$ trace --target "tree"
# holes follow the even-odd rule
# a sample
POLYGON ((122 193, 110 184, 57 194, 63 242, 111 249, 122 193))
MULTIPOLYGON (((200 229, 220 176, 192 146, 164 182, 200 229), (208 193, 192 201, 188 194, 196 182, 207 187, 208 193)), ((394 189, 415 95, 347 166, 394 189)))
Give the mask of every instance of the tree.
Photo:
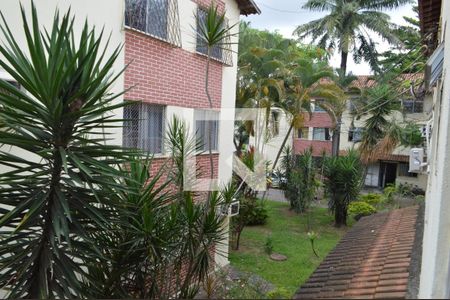
POLYGON ((287 184, 285 194, 287 199, 289 199, 292 208, 298 213, 306 212, 314 198, 316 189, 315 170, 311 149, 303 151, 305 152, 292 158, 292 164, 289 175, 287 173, 287 184))
POLYGON ((32 4, 31 21, 26 17, 27 13, 22 6, 22 19, 27 47, 21 48, 17 42, 16 32, 11 31, 3 15, 0 25, 4 38, 0 51, 4 58, 0 62, 0 66, 10 74, 27 92, 21 90, 0 79, 0 93, 1 119, 6 120, 7 130, 0 131, 1 143, 13 150, 7 151, 2 147, 0 164, 10 170, 0 174, 0 240, 0 286, 9 290, 9 298, 73 298, 92 297, 91 291, 85 285, 96 285, 87 270, 90 266, 104 261, 96 235, 108 233, 118 208, 111 195, 123 189, 114 178, 123 176, 116 166, 129 160, 130 152, 119 147, 105 144, 109 136, 101 132, 118 125, 109 112, 124 105, 113 103, 121 94, 110 94, 109 90, 120 74, 112 74, 112 68, 120 52, 120 47, 115 48, 109 56, 101 46, 103 33, 98 33, 86 23, 79 38, 74 31, 74 21, 69 11, 61 19, 57 12, 49 31, 41 31, 36 9, 32 4))
MULTIPOLYGON (((218 13, 218 7, 213 4, 207 10, 205 17, 198 15, 196 16, 197 22, 197 40, 200 47, 206 47, 207 55, 205 75, 205 92, 211 109, 213 109, 213 103, 209 88, 210 76, 210 67, 213 51, 215 49, 219 49, 222 51, 230 51, 229 47, 231 38, 236 34, 231 33, 236 24, 228 26, 224 13, 218 13)), ((207 121, 206 131, 208 136, 208 150, 210 165, 210 178, 214 179, 215 174, 212 150, 212 134, 213 136, 211 121, 207 121)))
POLYGON ((335 216, 335 226, 338 227, 347 225, 347 212, 349 203, 355 200, 359 194, 363 177, 363 167, 356 151, 350 150, 347 155, 343 156, 325 158, 324 162, 323 173, 325 177, 325 187, 330 198, 329 201, 329 207, 335 216))
POLYGON ((340 68, 345 75, 347 68, 348 53, 353 52, 353 58, 355 62, 366 61, 370 64, 373 70, 378 71, 377 60, 377 52, 375 48, 375 43, 366 29, 377 34, 390 43, 396 42, 397 40, 393 32, 393 28, 388 15, 380 10, 395 8, 407 3, 411 3, 411 0, 308 0, 303 6, 304 9, 308 9, 314 11, 323 11, 330 12, 326 16, 303 25, 298 26, 294 33, 301 39, 310 36, 321 48, 333 50, 337 49, 341 55, 341 59, 340 68))
MULTIPOLYGON (((412 73, 423 72, 423 69, 426 62, 426 58, 422 44, 422 37, 420 33, 420 26, 418 17, 417 18, 403 17, 408 24, 408 25, 395 26, 393 32, 399 41, 398 45, 394 46, 389 50, 379 54, 379 64, 381 73, 389 71, 389 72, 400 73, 412 73)), ((418 7, 414 5, 413 11, 418 15, 418 7)))

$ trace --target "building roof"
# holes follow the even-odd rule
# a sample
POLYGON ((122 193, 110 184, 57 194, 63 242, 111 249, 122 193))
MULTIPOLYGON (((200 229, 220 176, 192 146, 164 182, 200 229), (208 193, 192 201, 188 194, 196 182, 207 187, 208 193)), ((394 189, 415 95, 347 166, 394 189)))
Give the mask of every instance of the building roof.
POLYGON ((242 14, 247 16, 253 14, 260 14, 261 12, 259 8, 253 0, 236 0, 238 4, 238 6, 242 14))
POLYGON ((427 53, 431 54, 436 47, 438 40, 438 36, 439 24, 441 12, 441 7, 442 3, 441 0, 418 0, 419 11, 419 15, 421 32, 423 37, 427 37, 424 39, 424 43, 428 48, 427 53))
MULTIPOLYGON (((358 89, 368 88, 372 87, 376 85, 376 81, 372 75, 359 75, 356 80, 353 81, 350 86, 351 87, 360 88, 358 89)), ((406 74, 401 74, 398 79, 404 81, 409 80, 407 81, 412 81, 423 80, 425 74, 421 73, 404 73, 406 74)))
POLYGON ((415 267, 411 261, 416 232, 416 225, 418 217, 418 205, 385 213, 379 213, 363 218, 353 226, 338 244, 294 296, 295 299, 332 298, 406 298, 408 291, 409 278, 415 277, 409 272, 415 267))

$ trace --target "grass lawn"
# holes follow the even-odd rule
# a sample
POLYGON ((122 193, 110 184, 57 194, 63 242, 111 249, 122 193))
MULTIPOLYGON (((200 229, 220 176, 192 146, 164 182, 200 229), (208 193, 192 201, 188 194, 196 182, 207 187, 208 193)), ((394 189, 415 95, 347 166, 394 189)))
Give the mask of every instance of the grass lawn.
POLYGON ((288 209, 290 204, 270 201, 266 201, 269 214, 268 224, 261 226, 246 227, 242 233, 240 251, 230 250, 230 257, 231 265, 242 271, 255 273, 272 283, 279 288, 284 288, 292 294, 300 287, 317 267, 324 258, 335 246, 348 229, 338 229, 333 226, 333 218, 326 208, 313 208, 310 214, 312 230, 319 235, 315 242, 315 248, 321 258, 317 258, 313 253, 307 235, 306 215, 298 215, 288 209), (268 235, 271 235, 275 252, 286 255, 288 259, 282 262, 272 261, 264 251, 264 246, 268 235))

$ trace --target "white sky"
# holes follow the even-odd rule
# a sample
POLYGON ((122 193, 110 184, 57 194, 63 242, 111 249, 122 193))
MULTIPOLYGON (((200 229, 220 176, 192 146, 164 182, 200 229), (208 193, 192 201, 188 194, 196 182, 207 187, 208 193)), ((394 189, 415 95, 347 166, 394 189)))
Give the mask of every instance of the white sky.
MULTIPOLYGON (((248 17, 244 17, 243 20, 250 21, 252 27, 260 29, 267 29, 271 31, 277 30, 283 35, 287 37, 293 37, 292 33, 297 26, 319 18, 327 14, 324 12, 313 12, 306 10, 302 10, 301 6, 307 1, 303 0, 255 0, 262 12, 260 15, 253 15, 248 17)), ((405 24, 403 16, 415 17, 415 13, 411 10, 413 5, 406 5, 394 10, 384 11, 391 16, 391 21, 398 24, 405 24)), ((365 75, 371 73, 369 65, 363 62, 357 65, 353 61, 351 55, 349 55, 348 65, 347 69, 357 75, 365 75)), ((374 39, 378 44, 378 51, 381 52, 389 48, 387 44, 383 42, 378 35, 374 39)), ((339 67, 340 61, 340 56, 338 52, 331 58, 330 62, 333 67, 339 67)))

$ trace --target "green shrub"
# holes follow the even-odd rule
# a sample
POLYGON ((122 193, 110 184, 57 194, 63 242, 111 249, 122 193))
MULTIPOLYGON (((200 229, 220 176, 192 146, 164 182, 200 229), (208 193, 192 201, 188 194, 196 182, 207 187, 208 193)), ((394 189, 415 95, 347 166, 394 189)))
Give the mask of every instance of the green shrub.
POLYGON ((270 299, 291 299, 292 297, 292 296, 285 288, 281 287, 282 288, 277 288, 272 290, 267 293, 267 298, 270 299))
POLYGON ((385 187, 383 191, 383 194, 386 202, 391 203, 392 203, 394 199, 394 195, 395 195, 397 191, 397 187, 394 185, 389 185, 385 187))
POLYGON ((350 203, 349 208, 348 210, 349 214, 354 216, 355 220, 359 220, 361 217, 366 216, 373 214, 377 211, 375 207, 365 202, 359 201, 354 202, 350 203))
POLYGON ((250 206, 248 210, 247 219, 247 225, 251 226, 258 225, 262 225, 266 224, 268 216, 268 212, 266 207, 265 202, 258 199, 254 200, 247 201, 247 205, 250 206))
POLYGON ((370 193, 368 194, 360 195, 359 197, 359 201, 364 202, 368 204, 373 206, 377 206, 383 202, 384 198, 385 197, 381 194, 370 193))
POLYGON ((273 244, 273 240, 271 236, 270 235, 266 237, 266 241, 264 247, 266 248, 264 249, 267 254, 270 255, 273 253, 273 248, 274 248, 273 244))

